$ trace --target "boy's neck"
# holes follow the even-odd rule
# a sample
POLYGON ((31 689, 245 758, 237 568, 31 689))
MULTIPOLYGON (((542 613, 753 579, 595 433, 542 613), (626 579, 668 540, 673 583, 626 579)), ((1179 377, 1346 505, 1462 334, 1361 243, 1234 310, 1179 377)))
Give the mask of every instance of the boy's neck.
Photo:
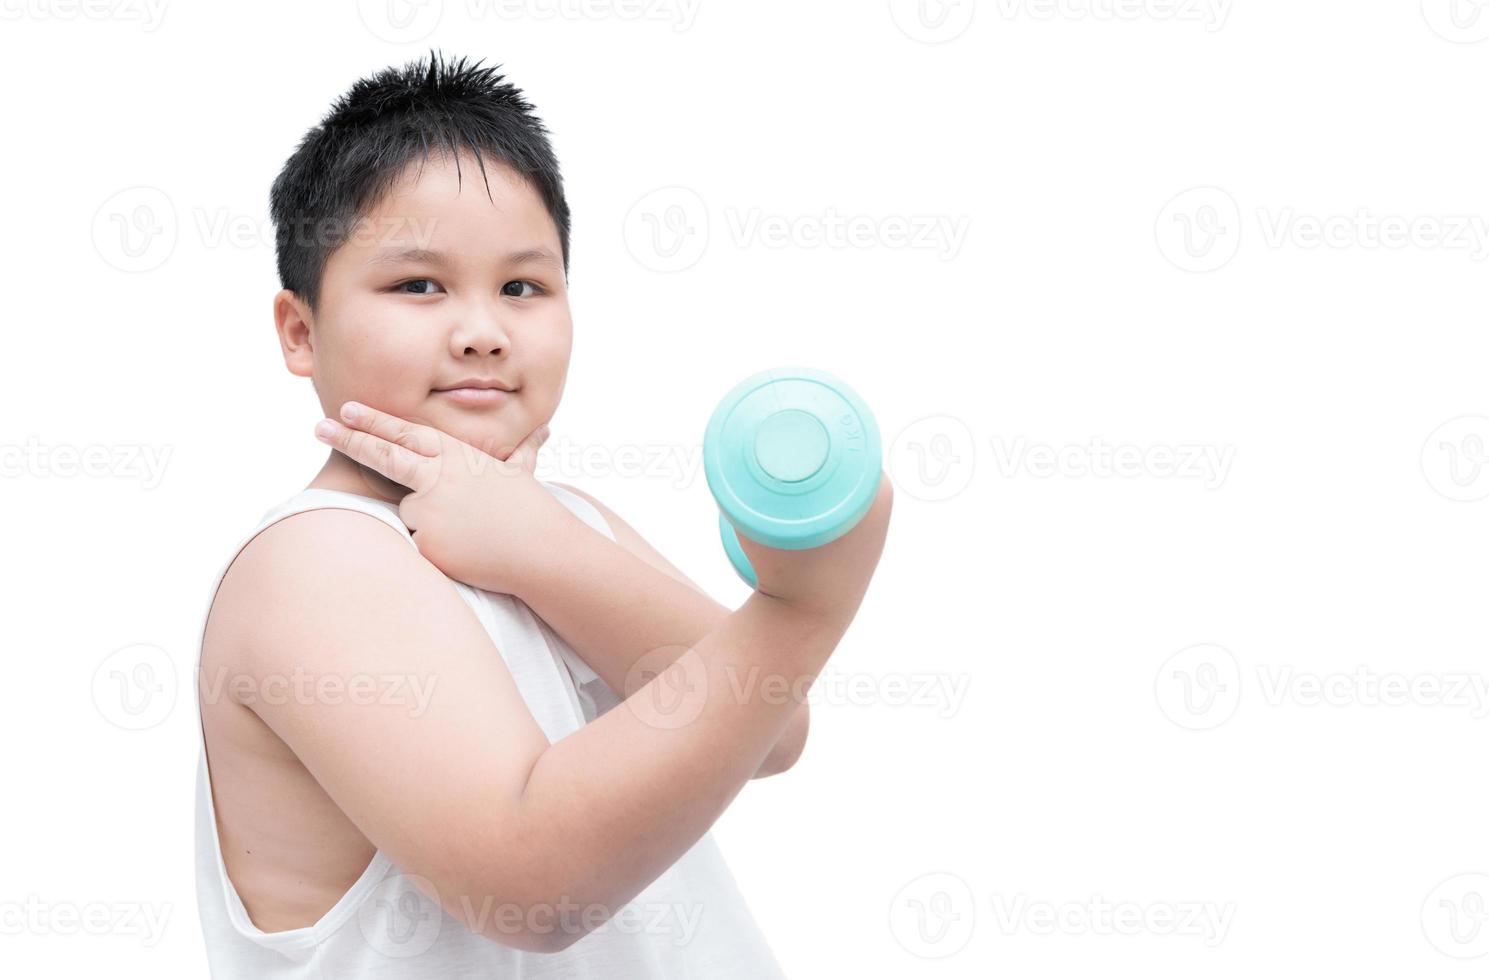
POLYGON ((347 492, 396 504, 406 495, 411 492, 408 488, 389 479, 333 449, 326 462, 306 489, 323 489, 347 492))

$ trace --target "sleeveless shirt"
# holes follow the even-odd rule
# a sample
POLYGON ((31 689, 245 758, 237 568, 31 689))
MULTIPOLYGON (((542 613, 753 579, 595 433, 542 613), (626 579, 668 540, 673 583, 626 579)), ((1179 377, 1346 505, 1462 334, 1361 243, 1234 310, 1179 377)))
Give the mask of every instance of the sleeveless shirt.
MULTIPOLYGON (((211 976, 220 980, 320 980, 363 978, 374 980, 455 980, 459 978, 554 980, 670 978, 674 980, 769 980, 785 978, 709 832, 604 924, 565 949, 551 954, 517 950, 472 932, 421 891, 380 849, 341 898, 314 925, 267 933, 254 926, 227 872, 220 847, 205 739, 201 734, 196 779, 195 864, 197 898, 211 976)), ((552 744, 621 702, 613 690, 538 616, 517 597, 488 592, 448 579, 482 624, 510 671, 526 705, 552 744)), ((261 530, 292 514, 322 507, 357 510, 389 524, 418 549, 393 503, 343 491, 309 488, 272 507, 234 550, 213 584, 198 636, 203 638, 213 598, 235 557, 261 530)), ((587 500, 561 487, 538 481, 579 518, 614 541, 608 522, 587 500)), ((569 921, 582 921, 577 907, 569 921)))

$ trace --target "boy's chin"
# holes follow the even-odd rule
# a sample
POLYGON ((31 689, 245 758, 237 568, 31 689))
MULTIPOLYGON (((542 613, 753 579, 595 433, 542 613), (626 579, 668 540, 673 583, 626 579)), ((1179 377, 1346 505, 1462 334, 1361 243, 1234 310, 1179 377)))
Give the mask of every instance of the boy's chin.
POLYGON ((525 433, 514 433, 510 424, 505 422, 493 422, 482 424, 467 422, 462 425, 444 430, 453 437, 478 449, 484 453, 505 461, 509 456, 525 433))
POLYGON ((424 416, 416 420, 433 427, 464 443, 474 446, 489 455, 504 459, 528 431, 514 432, 521 424, 517 405, 506 405, 494 411, 486 409, 476 411, 441 403, 436 395, 435 400, 425 405, 424 416))

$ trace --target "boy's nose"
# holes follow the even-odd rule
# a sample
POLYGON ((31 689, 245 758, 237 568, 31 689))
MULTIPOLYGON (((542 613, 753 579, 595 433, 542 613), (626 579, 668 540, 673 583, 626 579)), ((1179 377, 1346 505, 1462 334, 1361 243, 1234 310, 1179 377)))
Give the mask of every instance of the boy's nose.
POLYGON ((451 336, 452 352, 458 356, 473 352, 498 354, 508 350, 511 344, 510 337, 502 326, 498 314, 489 313, 472 313, 463 317, 451 336))

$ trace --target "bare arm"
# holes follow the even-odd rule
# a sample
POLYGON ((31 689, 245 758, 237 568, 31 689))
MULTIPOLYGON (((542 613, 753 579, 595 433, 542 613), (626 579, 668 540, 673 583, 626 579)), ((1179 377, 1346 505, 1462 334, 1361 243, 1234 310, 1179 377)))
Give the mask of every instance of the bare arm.
MULTIPOLYGON (((627 696, 627 683, 634 690, 642 674, 661 670, 726 619, 731 611, 710 597, 663 556, 632 527, 599 500, 571 486, 554 484, 588 501, 600 512, 616 537, 614 542, 575 517, 564 528, 571 533, 555 544, 566 555, 551 575, 533 575, 520 598, 544 619, 621 698, 627 696)), ((798 700, 784 731, 752 778, 759 778, 785 772, 800 758, 809 730, 809 706, 798 700)))
POLYGON ((559 896, 581 907, 598 906, 612 915, 696 843, 752 777, 789 722, 794 705, 789 699, 760 696, 764 685, 747 683, 751 678, 817 676, 840 638, 845 625, 808 617, 776 598, 756 592, 736 611, 624 703, 548 749, 538 759, 523 789, 520 822, 540 842, 537 849, 564 855, 557 876, 559 896))
POLYGON ((528 929, 563 907, 599 908, 607 920, 698 841, 761 765, 789 722, 790 700, 761 698, 762 685, 740 686, 741 677, 816 677, 852 618, 814 612, 758 591, 625 703, 550 746, 490 638, 445 577, 390 528, 365 514, 328 509, 294 515, 266 529, 245 549, 228 573, 271 613, 253 621, 234 667, 252 679, 298 671, 339 678, 348 692, 355 678, 414 675, 432 694, 424 704, 341 698, 260 698, 247 704, 279 736, 361 831, 466 927, 506 946, 548 952, 565 948, 599 923, 591 917, 569 929, 528 929), (518 916, 492 915, 492 909, 521 910, 518 916), (689 690, 679 709, 670 694, 689 690))

